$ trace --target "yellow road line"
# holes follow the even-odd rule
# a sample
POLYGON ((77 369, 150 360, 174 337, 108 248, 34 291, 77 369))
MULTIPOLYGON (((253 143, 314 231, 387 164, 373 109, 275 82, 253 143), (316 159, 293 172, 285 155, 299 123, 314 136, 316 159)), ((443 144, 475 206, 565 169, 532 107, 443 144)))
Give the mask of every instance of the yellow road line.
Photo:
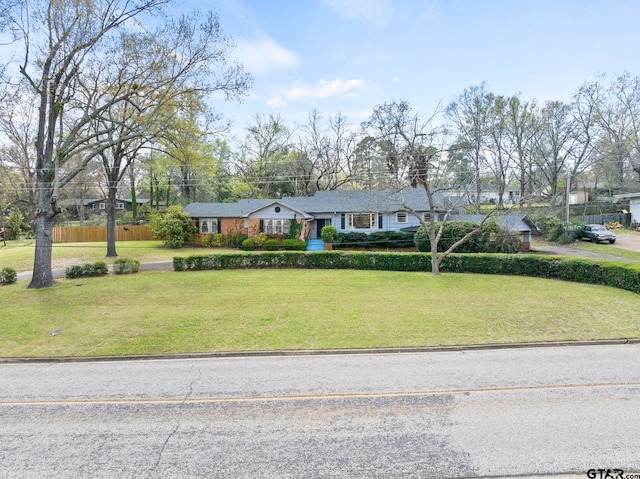
POLYGON ((0 406, 63 406, 86 405, 141 405, 212 404, 229 403, 290 402, 321 400, 368 399, 406 398, 454 395, 465 395, 489 393, 513 393, 537 391, 563 391, 593 389, 640 388, 640 383, 612 383, 605 384, 566 385, 548 386, 529 386, 498 388, 480 388, 391 392, 347 393, 319 394, 280 396, 222 397, 168 398, 111 398, 47 400, 0 400, 0 406))

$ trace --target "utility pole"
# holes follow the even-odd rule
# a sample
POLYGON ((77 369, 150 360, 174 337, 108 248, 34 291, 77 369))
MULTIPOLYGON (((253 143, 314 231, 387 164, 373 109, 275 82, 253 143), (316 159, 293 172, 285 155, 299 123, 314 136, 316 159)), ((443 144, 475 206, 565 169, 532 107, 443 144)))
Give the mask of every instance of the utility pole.
POLYGON ((569 242, 568 234, 569 232, 569 226, 570 204, 570 194, 571 174, 570 169, 567 165, 566 191, 565 202, 565 229, 564 227, 565 235, 565 243, 569 242))

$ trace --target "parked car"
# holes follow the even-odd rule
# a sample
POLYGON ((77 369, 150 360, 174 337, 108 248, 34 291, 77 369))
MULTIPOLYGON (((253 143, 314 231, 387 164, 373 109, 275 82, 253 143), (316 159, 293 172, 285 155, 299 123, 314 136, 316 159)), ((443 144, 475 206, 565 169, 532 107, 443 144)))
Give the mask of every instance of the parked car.
POLYGON ((594 243, 598 243, 601 241, 607 241, 612 244, 616 242, 616 235, 602 225, 596 224, 591 224, 585 226, 580 233, 579 239, 590 239, 594 243))

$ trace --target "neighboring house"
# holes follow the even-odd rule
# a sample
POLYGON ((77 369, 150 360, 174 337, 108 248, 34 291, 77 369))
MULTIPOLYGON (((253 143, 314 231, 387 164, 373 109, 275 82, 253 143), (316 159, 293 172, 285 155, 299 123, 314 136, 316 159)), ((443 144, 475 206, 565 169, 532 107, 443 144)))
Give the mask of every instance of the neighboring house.
MULTIPOLYGON (((286 197, 279 199, 246 199, 233 203, 192 203, 183 209, 193 218, 200 233, 243 233, 252 238, 261 232, 277 235, 289 234, 291 221, 296 221, 304 224, 306 238, 319 238, 321 230, 325 225, 333 225, 340 233, 356 232, 371 233, 375 231, 400 231, 403 227, 419 225, 419 219, 408 210, 414 211, 428 221, 430 214, 430 209, 425 190, 420 188, 415 188, 399 191, 381 190, 329 191, 317 191, 313 197, 286 197)), ((435 195, 436 221, 445 213, 445 201, 443 195, 435 195)))
POLYGON ((635 225, 640 225, 640 191, 635 193, 630 193, 619 195, 615 195, 614 198, 616 201, 623 200, 629 200, 629 211, 631 214, 631 223, 635 225))
MULTIPOLYGON (((102 212, 106 212, 107 200, 103 198, 101 199, 87 199, 83 200, 77 199, 68 199, 59 201, 58 206, 66 210, 69 215, 73 217, 79 217, 81 208, 84 208, 85 213, 90 212, 98 213, 102 212)), ((118 198, 116 201, 116 210, 121 210, 132 211, 132 199, 122 199, 118 198)), ((136 202, 139 206, 149 202, 149 199, 137 199, 136 202)))

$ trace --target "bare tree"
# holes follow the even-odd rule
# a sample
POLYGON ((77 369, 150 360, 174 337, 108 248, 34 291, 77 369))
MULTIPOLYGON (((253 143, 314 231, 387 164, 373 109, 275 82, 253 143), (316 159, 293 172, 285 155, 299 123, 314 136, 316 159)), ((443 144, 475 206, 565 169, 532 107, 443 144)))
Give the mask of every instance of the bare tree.
POLYGON ((494 101, 494 95, 487 90, 486 82, 480 85, 465 89, 458 99, 447 107, 447 114, 457 130, 457 143, 466 146, 465 151, 474 173, 475 203, 477 213, 481 213, 482 174, 486 167, 486 155, 490 126, 490 110, 494 101))
POLYGON ((317 110, 313 110, 309 115, 306 123, 301 126, 298 149, 307 160, 307 171, 300 171, 308 178, 314 182, 314 190, 335 190, 350 182, 357 143, 357 136, 351 129, 344 115, 338 114, 329 119, 328 128, 323 125, 323 117, 317 110))
POLYGON ((535 142, 535 150, 536 154, 534 158, 539 172, 545 177, 546 191, 552 205, 556 201, 559 191, 559 182, 566 167, 569 159, 577 145, 575 126, 571 105, 555 101, 547 101, 538 115, 535 142))
POLYGON ((532 199, 533 193, 533 142, 536 132, 536 124, 534 120, 536 115, 537 107, 535 102, 524 102, 520 100, 519 96, 515 95, 508 99, 506 111, 506 117, 507 129, 506 133, 511 146, 510 150, 512 157, 510 163, 513 169, 519 185, 519 195, 521 203, 526 198, 532 199))
POLYGON ((4 107, 0 115, 0 133, 7 139, 7 144, 0 149, 0 167, 3 171, 3 180, 12 179, 4 184, 5 191, 12 191, 13 202, 19 204, 23 212, 27 213, 27 217, 33 218, 36 206, 36 156, 34 147, 36 132, 37 109, 33 104, 30 97, 25 97, 15 90, 3 102, 4 107))
POLYGON ((480 232, 484 221, 475 229, 453 244, 445 252, 438 252, 438 244, 450 215, 458 205, 453 204, 445 205, 443 193, 451 182, 454 174, 448 167, 450 163, 445 158, 448 152, 446 130, 436 123, 439 111, 425 118, 414 112, 407 102, 391 102, 376 107, 370 119, 363 125, 371 135, 386 145, 390 173, 397 181, 397 187, 401 190, 410 186, 423 188, 427 197, 430 215, 426 218, 406 203, 402 206, 417 218, 430 238, 432 274, 439 274, 441 262, 458 247, 480 232), (442 218, 437 217, 441 207, 447 209, 442 218))
MULTIPOLYGON (((98 67, 114 61, 105 55, 111 40, 120 32, 134 32, 142 30, 134 23, 140 15, 159 13, 169 0, 98 0, 94 2, 25 0, 20 2, 6 3, 0 11, 0 22, 14 34, 16 43, 22 44, 22 60, 18 68, 31 91, 37 98, 39 116, 36 141, 36 161, 38 200, 34 225, 36 240, 33 277, 29 288, 51 287, 54 283, 51 267, 52 230, 60 210, 57 205, 60 188, 70 181, 92 159, 116 143, 116 139, 90 133, 89 129, 98 119, 115 105, 129 101, 139 94, 140 84, 134 83, 115 92, 101 83, 105 76, 94 74, 102 70, 98 67), (76 165, 62 173, 63 166, 73 163, 76 165), (88 98, 76 94, 80 91, 87 92, 88 98), (98 87, 92 92, 90 85, 98 87)), ((241 92, 249 80, 239 65, 229 69, 225 81, 231 86, 236 85, 241 92)), ((210 46, 186 43, 174 52, 176 58, 197 58, 201 53, 198 48, 210 46)), ((179 32, 173 32, 170 38, 180 38, 179 32)), ((179 28, 191 28, 189 24, 183 23, 179 28)), ((200 74, 206 75, 207 69, 201 69, 200 74)), ((175 77, 180 71, 173 71, 175 77)))

